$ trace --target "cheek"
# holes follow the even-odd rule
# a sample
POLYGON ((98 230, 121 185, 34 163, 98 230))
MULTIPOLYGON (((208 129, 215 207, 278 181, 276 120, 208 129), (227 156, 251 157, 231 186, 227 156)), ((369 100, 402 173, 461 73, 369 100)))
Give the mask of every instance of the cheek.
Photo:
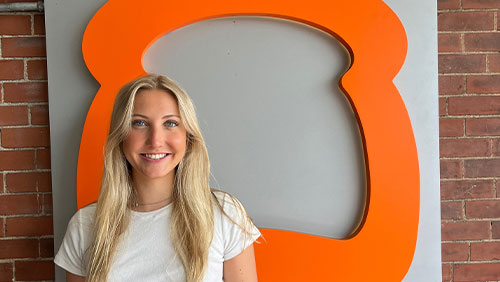
POLYGON ((122 144, 122 149, 126 157, 127 156, 128 157, 131 153, 139 147, 140 147, 141 139, 137 134, 129 134, 124 140, 122 144))
POLYGON ((179 133, 175 133, 169 136, 169 140, 170 146, 175 147, 177 150, 181 150, 185 151, 186 143, 186 135, 185 133, 177 132, 179 133))

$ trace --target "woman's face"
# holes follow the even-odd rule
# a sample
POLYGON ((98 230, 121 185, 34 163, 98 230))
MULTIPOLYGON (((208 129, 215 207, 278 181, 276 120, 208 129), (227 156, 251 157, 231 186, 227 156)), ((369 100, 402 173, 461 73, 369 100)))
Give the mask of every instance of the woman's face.
POLYGON ((186 149, 186 130, 181 121, 177 102, 173 95, 163 90, 143 90, 137 93, 134 104, 131 129, 129 134, 123 142, 122 149, 126 158, 132 167, 132 175, 134 179, 138 178, 145 179, 156 179, 160 178, 173 179, 175 168, 184 156, 186 149))

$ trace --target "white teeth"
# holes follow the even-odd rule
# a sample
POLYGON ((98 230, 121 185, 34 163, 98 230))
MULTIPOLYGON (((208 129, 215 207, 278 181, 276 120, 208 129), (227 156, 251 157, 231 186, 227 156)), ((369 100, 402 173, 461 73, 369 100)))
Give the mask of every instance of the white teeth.
POLYGON ((167 156, 167 154, 142 154, 147 158, 157 160, 157 159, 161 159, 167 156))

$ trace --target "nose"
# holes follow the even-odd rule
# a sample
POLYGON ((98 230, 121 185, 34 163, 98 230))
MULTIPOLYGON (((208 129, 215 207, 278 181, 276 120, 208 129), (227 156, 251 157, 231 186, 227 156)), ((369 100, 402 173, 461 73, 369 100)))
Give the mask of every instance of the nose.
POLYGON ((150 127, 149 134, 148 142, 150 146, 154 148, 161 147, 165 142, 166 135, 161 128, 154 127, 150 127))

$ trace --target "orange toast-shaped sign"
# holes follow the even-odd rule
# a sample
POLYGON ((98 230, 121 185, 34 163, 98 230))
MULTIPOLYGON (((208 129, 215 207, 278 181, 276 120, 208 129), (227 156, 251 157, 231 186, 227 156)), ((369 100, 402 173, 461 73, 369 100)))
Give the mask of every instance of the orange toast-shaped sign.
POLYGON ((87 115, 80 147, 77 177, 77 199, 79 208, 97 199, 102 170, 104 144, 108 130, 113 101, 118 90, 125 83, 145 73, 142 64, 143 54, 156 39, 169 32, 186 25, 212 18, 231 16, 261 16, 281 18, 303 23, 327 32, 341 41, 351 53, 351 67, 341 80, 340 86, 349 100, 358 120, 364 143, 367 179, 367 201, 363 222, 349 239, 339 240, 281 230, 261 229, 266 241, 255 245, 259 280, 276 282, 309 281, 375 281, 394 282, 402 280, 410 267, 416 244, 419 209, 419 170, 416 146, 410 121, 404 104, 392 81, 404 62, 407 44, 404 28, 392 10, 381 0, 316 0, 310 1, 288 0, 273 0, 231 1, 223 0, 201 1, 147 0, 139 2, 128 0, 109 0, 96 14, 87 26, 83 41, 83 55, 88 68, 101 86, 87 115))

